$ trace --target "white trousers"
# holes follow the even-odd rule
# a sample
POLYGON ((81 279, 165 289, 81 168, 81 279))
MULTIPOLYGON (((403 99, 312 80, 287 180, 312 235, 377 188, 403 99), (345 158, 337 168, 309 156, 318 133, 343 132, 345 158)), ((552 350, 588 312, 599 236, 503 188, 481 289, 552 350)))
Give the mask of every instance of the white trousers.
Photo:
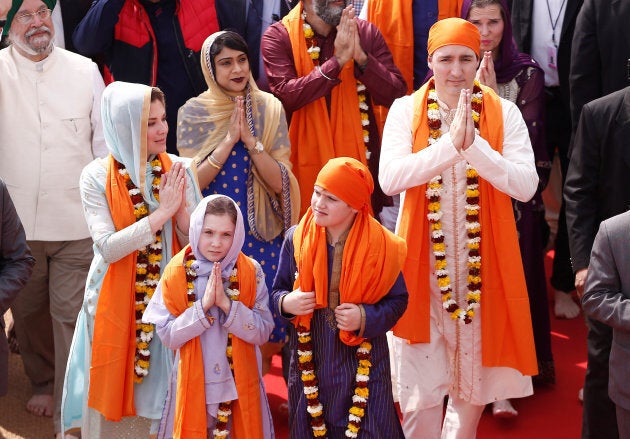
POLYGON ((403 417, 402 426, 406 439, 475 439, 478 424, 484 409, 485 405, 475 405, 458 398, 449 398, 446 410, 443 418, 443 405, 439 405, 425 409, 403 413, 403 417))

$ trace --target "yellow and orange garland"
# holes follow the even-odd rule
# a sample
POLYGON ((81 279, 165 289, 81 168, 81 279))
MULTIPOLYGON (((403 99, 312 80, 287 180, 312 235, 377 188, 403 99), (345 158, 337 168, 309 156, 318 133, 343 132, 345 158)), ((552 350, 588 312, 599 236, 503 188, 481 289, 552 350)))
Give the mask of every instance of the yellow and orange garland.
MULTIPOLYGON (((428 210, 427 217, 430 224, 432 248, 435 259, 435 269, 438 285, 441 291, 443 308, 448 312, 453 320, 457 320, 465 324, 471 323, 475 313, 475 309, 479 307, 481 295, 481 257, 480 253, 481 227, 479 220, 479 176, 476 170, 467 163, 466 168, 467 187, 466 192, 466 221, 468 257, 467 264, 468 269, 467 284, 466 305, 463 309, 454 299, 447 263, 445 246, 441 220, 443 213, 441 209, 442 177, 439 175, 431 179, 427 185, 426 195, 428 202, 428 210)), ((429 133, 429 145, 436 143, 441 136, 441 119, 433 80, 431 80, 427 102, 429 133)), ((478 133, 480 113, 482 105, 482 91, 477 81, 474 82, 471 106, 473 119, 475 126, 475 132, 478 133)))
MULTIPOLYGON (((135 383, 141 383, 149 371, 150 357, 149 345, 154 335, 154 324, 142 323, 142 316, 159 283, 162 254, 162 245, 161 230, 157 230, 155 242, 137 251, 135 287, 136 348, 134 363, 134 379, 135 383)), ((137 221, 149 215, 149 209, 139 190, 132 181, 126 169, 123 164, 117 163, 119 172, 124 180, 134 208, 134 215, 137 221)), ((162 164, 157 156, 150 162, 153 177, 152 186, 152 192, 155 199, 159 202, 159 188, 162 172, 162 164)))
MULTIPOLYGON (((366 160, 369 160, 371 153, 369 150, 368 145, 370 140, 369 133, 369 107, 366 92, 367 90, 365 85, 358 80, 356 85, 360 115, 361 119, 363 140, 366 148, 366 160)), ((311 26, 306 21, 306 13, 302 11, 303 30, 307 46, 307 51, 315 66, 319 66, 319 58, 321 49, 317 45, 314 32, 311 26)))
MULTIPOLYGON (((327 438, 327 430, 323 410, 323 406, 320 401, 318 384, 313 357, 311 331, 300 324, 296 329, 298 340, 297 344, 298 358, 298 367, 300 371, 306 398, 307 410, 311 418, 310 422, 314 437, 319 438, 327 438)), ((349 410, 348 422, 345 433, 346 437, 356 439, 361 426, 362 419, 365 415, 369 393, 368 384, 371 365, 371 352, 372 346, 370 342, 365 340, 357 347, 356 356, 358 363, 355 381, 355 389, 352 398, 353 403, 349 410)))
MULTIPOLYGON (((213 434, 214 439, 224 439, 228 437, 229 433, 228 425, 230 417, 232 413, 231 408, 232 401, 226 401, 219 404, 217 415, 217 420, 213 434)), ((196 298, 194 282, 198 275, 193 267, 195 259, 194 253, 190 252, 185 259, 185 268, 187 284, 187 298, 189 307, 193 306, 196 298)), ((229 279, 230 284, 226 291, 226 293, 231 300, 238 301, 240 294, 237 272, 235 267, 231 273, 229 279)), ((232 333, 228 332, 226 351, 226 356, 232 373, 234 373, 234 369, 232 351, 232 333)))

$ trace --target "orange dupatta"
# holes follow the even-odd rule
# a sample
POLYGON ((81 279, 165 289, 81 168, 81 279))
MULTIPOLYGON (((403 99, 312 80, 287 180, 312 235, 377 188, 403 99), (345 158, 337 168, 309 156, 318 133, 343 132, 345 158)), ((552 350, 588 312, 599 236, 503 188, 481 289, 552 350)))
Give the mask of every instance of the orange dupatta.
MULTIPOLYGON (((525 375, 536 375, 537 368, 528 298, 522 264, 513 262, 521 259, 511 198, 479 177, 482 270, 481 274, 483 281, 481 301, 482 355, 482 364, 487 367, 502 366, 515 368, 525 375)), ((426 183, 407 190, 401 216, 399 235, 407 241, 409 250, 403 272, 409 292, 409 302, 406 312, 394 328, 394 334, 413 343, 430 342, 430 276, 432 276, 431 255, 427 214, 426 183)), ((491 89, 482 85, 483 95, 483 105, 480 115, 480 134, 498 152, 502 152, 503 138, 502 110, 500 99, 491 89)), ((427 98, 429 83, 414 93, 413 140, 412 151, 416 152, 428 146, 427 98)))
MULTIPOLYGON (((332 89, 331 95, 330 116, 327 107, 326 98, 322 97, 293 112, 289 129, 289 136, 291 143, 291 161, 293 165, 293 172, 299 182, 301 194, 301 214, 305 212, 309 206, 315 180, 320 169, 329 159, 342 156, 353 157, 366 164, 365 150, 353 62, 350 61, 343 66, 339 76, 341 83, 332 89)), ((302 1, 283 18, 282 23, 287 29, 292 46, 292 52, 298 77, 306 76, 315 68, 307 50, 301 15, 302 9, 302 1)))
MULTIPOLYGON (((368 1, 367 20, 376 25, 382 34, 392 55, 394 63, 402 73, 407 85, 407 94, 413 93, 414 61, 414 44, 413 23, 412 2, 405 0, 393 0, 389 1, 368 1)), ((380 136, 382 137, 383 128, 388 112, 388 108, 380 105, 373 105, 373 110, 380 136)))
MULTIPOLYGON (((406 252, 405 241, 388 231, 364 210, 359 210, 351 228, 343 250, 341 275, 339 285, 340 303, 372 304, 377 302, 388 293, 400 273, 404 263, 406 252)), ((324 308, 328 306, 328 267, 326 229, 316 225, 310 207, 294 232, 294 256, 297 264, 298 276, 295 283, 295 288, 300 287, 301 291, 315 291, 316 299, 316 308, 324 308)), ((351 346, 359 345, 364 339, 349 331, 340 331, 339 336, 342 342, 351 346)), ((302 325, 309 329, 312 314, 296 317, 293 322, 297 326, 302 325)))
MULTIPOLYGON (((88 399, 88 406, 98 411, 107 419, 113 421, 120 421, 123 416, 135 416, 134 393, 134 360, 136 343, 135 284, 137 251, 109 265, 100 290, 94 323, 88 399)), ((135 223, 134 207, 123 177, 118 171, 115 159, 110 153, 108 160, 106 187, 106 196, 116 230, 121 230, 135 223)), ((160 153, 159 156, 164 172, 168 172, 173 163, 167 153, 160 153)), ((175 221, 173 217, 173 254, 180 250, 179 243, 175 234, 175 221)))
MULTIPOLYGON (((205 396, 205 376, 200 337, 195 337, 185 344, 179 349, 180 359, 178 365, 176 401, 173 437, 177 439, 207 439, 207 414, 205 396)), ((242 439, 260 439, 262 435, 262 420, 258 366, 255 347, 233 335, 232 340, 233 369, 238 398, 231 403, 233 431, 231 437, 242 439)), ((184 263, 185 257, 192 251, 189 244, 183 250, 173 257, 165 269, 161 280, 164 303, 171 314, 178 316, 188 308, 187 289, 187 281, 184 263)), ((254 306, 256 298, 256 270, 250 259, 241 252, 238 256, 235 266, 238 274, 240 291, 239 300, 250 309, 254 306)))
POLYGON ((454 17, 460 17, 462 8, 463 0, 438 0, 438 20, 454 17))

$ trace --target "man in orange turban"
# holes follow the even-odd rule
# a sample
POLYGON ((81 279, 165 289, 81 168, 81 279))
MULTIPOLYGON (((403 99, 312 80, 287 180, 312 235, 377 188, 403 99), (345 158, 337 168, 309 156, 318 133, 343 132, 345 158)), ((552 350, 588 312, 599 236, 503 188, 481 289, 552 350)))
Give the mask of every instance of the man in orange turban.
POLYGON ((520 256, 511 199, 528 201, 535 192, 538 180, 527 128, 517 107, 474 80, 479 61, 480 37, 475 26, 459 17, 437 21, 428 34, 429 64, 435 76, 413 95, 396 100, 391 108, 384 131, 379 181, 387 194, 401 194, 401 212, 396 233, 407 240, 408 254, 403 271, 409 292, 409 306, 395 327, 393 342, 398 396, 403 417, 403 429, 407 437, 473 439, 484 405, 496 400, 526 396, 532 393, 531 377, 537 370, 528 299, 520 256), (444 396, 449 398, 446 414, 442 422, 444 396))
POLYGON ((405 242, 378 223, 371 215, 370 197, 374 189, 374 182, 368 168, 356 159, 342 157, 329 160, 317 175, 310 206, 298 225, 287 231, 271 296, 271 302, 278 312, 296 326, 289 339, 289 347, 292 353, 291 369, 289 373, 289 436, 293 438, 328 437, 354 437, 361 430, 358 437, 404 438, 392 396, 389 353, 386 335, 403 313, 407 304, 407 293, 401 272, 406 254, 405 242))

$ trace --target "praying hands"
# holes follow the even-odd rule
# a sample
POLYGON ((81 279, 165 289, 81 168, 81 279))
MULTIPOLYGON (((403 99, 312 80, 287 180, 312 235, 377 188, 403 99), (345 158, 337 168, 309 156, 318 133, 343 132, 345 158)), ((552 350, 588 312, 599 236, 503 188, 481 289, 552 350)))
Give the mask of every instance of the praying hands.
POLYGON ((474 121, 472 116, 471 95, 470 89, 462 89, 460 94, 455 116, 449 131, 451 139, 456 149, 460 152, 467 149, 473 142, 475 137, 475 130, 474 121))

